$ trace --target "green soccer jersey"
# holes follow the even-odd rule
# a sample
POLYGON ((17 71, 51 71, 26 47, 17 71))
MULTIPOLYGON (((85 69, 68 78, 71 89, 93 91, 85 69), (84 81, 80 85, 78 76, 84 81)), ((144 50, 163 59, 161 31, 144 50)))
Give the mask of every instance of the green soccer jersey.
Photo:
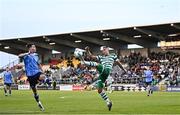
POLYGON ((117 55, 113 54, 112 54, 105 56, 106 55, 100 56, 102 55, 99 55, 96 57, 100 63, 101 64, 105 67, 103 68, 107 68, 111 70, 112 70, 112 69, 114 62, 114 61, 118 61, 117 55))
POLYGON ((100 55, 96 57, 99 61, 100 63, 97 67, 98 72, 99 70, 99 80, 97 82, 97 87, 102 88, 104 87, 104 84, 110 73, 112 69, 114 62, 114 61, 118 61, 117 55, 113 54, 111 54, 107 56, 100 56, 100 55))

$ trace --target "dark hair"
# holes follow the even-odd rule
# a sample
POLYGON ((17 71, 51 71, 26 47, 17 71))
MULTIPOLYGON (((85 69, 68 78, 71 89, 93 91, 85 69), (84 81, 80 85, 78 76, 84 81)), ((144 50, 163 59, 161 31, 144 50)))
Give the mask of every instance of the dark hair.
POLYGON ((33 47, 31 46, 35 44, 33 44, 27 44, 26 47, 28 48, 33 47))

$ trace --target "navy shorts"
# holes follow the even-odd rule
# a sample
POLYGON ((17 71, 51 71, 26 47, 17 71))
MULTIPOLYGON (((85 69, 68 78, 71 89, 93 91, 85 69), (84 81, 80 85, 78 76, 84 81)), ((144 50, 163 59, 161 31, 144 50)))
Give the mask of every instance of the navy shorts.
POLYGON ((144 83, 147 85, 145 86, 150 86, 152 83, 152 81, 144 83))
POLYGON ((39 80, 39 78, 42 73, 40 72, 38 73, 33 76, 28 76, 28 80, 30 84, 31 89, 32 88, 36 88, 35 87, 39 80))
POLYGON ((9 87, 11 87, 11 83, 5 83, 3 84, 9 87))

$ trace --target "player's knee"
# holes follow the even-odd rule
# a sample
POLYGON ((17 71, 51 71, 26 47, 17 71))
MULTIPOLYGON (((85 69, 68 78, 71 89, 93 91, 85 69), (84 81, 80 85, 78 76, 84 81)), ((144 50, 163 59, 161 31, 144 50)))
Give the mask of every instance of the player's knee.
POLYGON ((98 88, 98 93, 101 93, 102 92, 102 88, 98 88))
POLYGON ((101 73, 103 70, 103 65, 99 64, 96 66, 96 67, 99 72, 101 73))
POLYGON ((34 85, 30 85, 31 89, 34 91, 36 88, 37 87, 33 84, 34 85))
POLYGON ((45 79, 45 74, 41 74, 39 78, 40 82, 41 81, 45 79))

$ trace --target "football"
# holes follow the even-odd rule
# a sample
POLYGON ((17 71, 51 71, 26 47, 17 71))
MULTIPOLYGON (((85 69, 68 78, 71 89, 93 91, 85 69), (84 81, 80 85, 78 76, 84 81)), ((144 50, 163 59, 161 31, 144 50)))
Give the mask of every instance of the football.
POLYGON ((74 52, 74 56, 78 58, 79 57, 84 55, 85 51, 85 50, 78 48, 76 48, 74 52))

